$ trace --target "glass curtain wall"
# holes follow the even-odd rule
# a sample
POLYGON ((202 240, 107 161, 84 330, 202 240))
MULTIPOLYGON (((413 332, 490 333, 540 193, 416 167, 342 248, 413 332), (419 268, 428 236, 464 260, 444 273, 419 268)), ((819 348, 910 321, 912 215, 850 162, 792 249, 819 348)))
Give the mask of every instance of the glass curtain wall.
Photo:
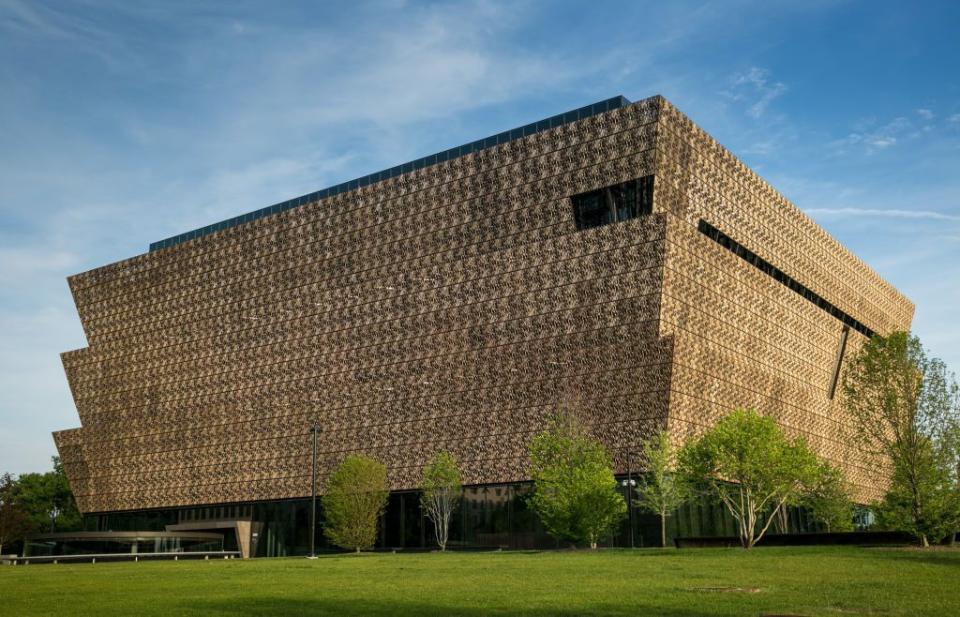
MULTIPOLYGON (((307 555, 309 550, 310 499, 280 501, 88 516, 84 523, 89 531, 164 531, 165 525, 190 521, 243 519, 261 525, 257 528, 256 557, 307 555)), ((528 501, 533 486, 526 482, 466 487, 460 505, 453 516, 448 547, 452 549, 547 549, 562 547, 561 543, 549 535, 528 501)), ((386 511, 381 519, 376 550, 429 550, 436 547, 432 523, 421 508, 418 491, 391 492, 386 511)), ((720 503, 703 499, 686 504, 667 520, 668 541, 672 542, 673 537, 736 536, 735 522, 720 503)), ((633 545, 637 547, 660 546, 660 518, 633 505, 633 545)), ((787 517, 787 534, 822 531, 803 510, 791 509, 787 517)), ((601 539, 600 546, 625 547, 631 546, 630 519, 629 515, 608 537, 601 539)), ((318 551, 338 550, 324 537, 322 504, 318 501, 316 542, 318 551)))

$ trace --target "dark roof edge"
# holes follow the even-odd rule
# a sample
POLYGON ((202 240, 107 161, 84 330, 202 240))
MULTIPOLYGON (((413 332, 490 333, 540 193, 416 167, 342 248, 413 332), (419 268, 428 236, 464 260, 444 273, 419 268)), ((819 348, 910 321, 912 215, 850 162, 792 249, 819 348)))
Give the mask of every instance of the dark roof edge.
POLYGON ((631 101, 620 95, 528 124, 456 147, 348 181, 219 222, 173 236, 150 244, 149 250, 153 251, 169 247, 199 237, 322 199, 370 185, 396 176, 462 156, 569 123, 630 105, 631 101))

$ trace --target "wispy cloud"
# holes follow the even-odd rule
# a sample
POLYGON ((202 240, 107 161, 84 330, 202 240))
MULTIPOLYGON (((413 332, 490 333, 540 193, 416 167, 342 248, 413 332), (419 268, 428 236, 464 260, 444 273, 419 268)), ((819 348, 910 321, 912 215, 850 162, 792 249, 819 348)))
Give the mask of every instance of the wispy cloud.
POLYGON ((850 208, 809 208, 804 210, 807 214, 828 216, 845 217, 878 217, 935 221, 960 221, 960 215, 955 215, 932 211, 919 210, 886 209, 850 208))
POLYGON ((75 254, 61 250, 51 251, 45 248, 3 247, 0 251, 0 264, 4 264, 0 271, 0 283, 7 285, 16 282, 35 281, 37 277, 55 274, 77 267, 79 260, 75 254))
POLYGON ((913 125, 906 117, 898 117, 885 124, 871 128, 861 125, 860 130, 856 130, 845 137, 833 141, 830 145, 839 153, 843 153, 852 147, 857 146, 861 147, 869 154, 895 146, 913 125))
POLYGON ((911 120, 910 114, 900 115, 885 123, 878 123, 876 118, 863 119, 854 124, 853 130, 844 137, 832 140, 827 146, 836 154, 845 154, 857 150, 871 154, 918 140, 929 140, 939 135, 937 129, 947 128, 951 125, 960 125, 960 114, 954 114, 941 119, 935 111, 927 108, 919 108, 914 110, 915 117, 911 120))
POLYGON ((0 34, 37 40, 49 45, 68 45, 75 51, 95 56, 106 65, 115 67, 132 60, 128 49, 122 52, 120 45, 121 37, 99 25, 87 16, 87 11, 71 11, 62 9, 50 3, 28 2, 21 0, 1 0, 0 5, 0 34))
POLYGON ((754 118, 759 118, 763 116, 772 102, 788 91, 785 83, 771 80, 769 70, 757 67, 752 67, 746 71, 732 76, 730 88, 724 93, 734 100, 744 102, 747 106, 746 114, 754 118))

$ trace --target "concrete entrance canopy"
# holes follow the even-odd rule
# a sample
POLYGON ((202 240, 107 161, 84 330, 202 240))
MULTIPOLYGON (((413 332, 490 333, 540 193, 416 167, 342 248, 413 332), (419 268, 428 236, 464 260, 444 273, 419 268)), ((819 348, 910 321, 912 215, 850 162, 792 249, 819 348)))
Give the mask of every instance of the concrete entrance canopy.
POLYGON ((171 525, 166 525, 165 529, 169 532, 184 532, 207 531, 215 529, 232 529, 235 533, 238 547, 242 558, 246 559, 256 554, 256 550, 259 533, 262 523, 256 523, 248 519, 222 519, 218 520, 201 520, 171 525))

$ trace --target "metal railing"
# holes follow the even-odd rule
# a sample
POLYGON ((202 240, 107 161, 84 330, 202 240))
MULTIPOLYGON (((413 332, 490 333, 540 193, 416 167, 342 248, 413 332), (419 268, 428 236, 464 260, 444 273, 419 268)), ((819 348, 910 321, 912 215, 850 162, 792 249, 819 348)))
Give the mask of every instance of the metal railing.
POLYGON ((241 556, 240 551, 199 551, 195 552, 162 552, 140 553, 114 553, 62 555, 24 556, 5 556, 4 561, 14 565, 26 565, 32 563, 48 563, 57 564, 63 562, 86 562, 95 563, 99 561, 131 561, 138 562, 142 559, 151 560, 171 559, 175 561, 182 559, 201 559, 208 560, 212 558, 233 559, 241 556))

